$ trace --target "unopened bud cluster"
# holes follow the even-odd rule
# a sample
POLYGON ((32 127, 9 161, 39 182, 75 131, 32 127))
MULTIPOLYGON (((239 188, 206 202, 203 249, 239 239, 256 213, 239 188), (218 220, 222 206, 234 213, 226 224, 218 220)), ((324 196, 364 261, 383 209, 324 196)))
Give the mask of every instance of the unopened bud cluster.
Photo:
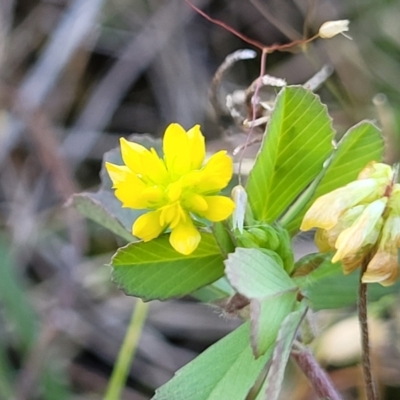
POLYGON ((360 173, 357 180, 318 198, 306 213, 300 229, 304 231, 314 228, 318 228, 315 238, 316 243, 321 252, 336 250, 331 262, 342 262, 343 269, 346 274, 351 272, 363 263, 368 263, 362 278, 363 282, 378 282, 384 286, 392 285, 396 282, 399 270, 398 263, 398 250, 400 246, 400 184, 394 183, 394 171, 389 165, 373 162, 365 167, 360 173))
POLYGON ((247 194, 243 186, 237 184, 232 191, 232 198, 235 204, 235 210, 232 216, 232 231, 238 246, 248 248, 257 248, 274 258, 289 273, 294 269, 294 259, 290 236, 287 230, 278 225, 273 226, 269 224, 257 221, 253 217, 251 210, 247 202, 247 194))
POLYGON ((290 272, 293 268, 294 264, 293 251, 292 252, 290 237, 287 231, 279 226, 272 226, 268 224, 259 224, 256 226, 245 228, 242 233, 238 233, 235 235, 238 246, 249 248, 258 248, 266 252, 270 255, 275 252, 278 261, 286 271, 290 272))

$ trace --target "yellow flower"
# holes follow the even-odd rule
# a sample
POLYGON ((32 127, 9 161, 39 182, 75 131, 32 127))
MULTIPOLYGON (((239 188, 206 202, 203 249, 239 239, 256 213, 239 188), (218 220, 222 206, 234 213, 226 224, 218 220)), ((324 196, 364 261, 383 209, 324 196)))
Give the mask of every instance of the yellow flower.
POLYGON ((382 229, 382 235, 380 239, 377 251, 367 266, 366 272, 363 275, 362 280, 364 283, 373 282, 378 282, 384 286, 388 286, 394 284, 397 280, 399 272, 398 257, 398 251, 400 247, 400 185, 395 183, 387 206, 388 214, 382 229))
POLYGON ((335 243, 337 251, 332 260, 333 263, 342 260, 351 255, 356 254, 362 249, 376 243, 378 239, 382 225, 383 220, 382 216, 386 206, 387 198, 381 198, 367 205, 361 214, 350 227, 342 231, 339 235, 335 243))
POLYGON ((304 216, 300 229, 304 231, 308 230, 314 227, 325 229, 331 229, 337 224, 339 219, 347 209, 348 210, 361 203, 376 199, 383 195, 385 187, 379 184, 377 180, 373 179, 364 179, 355 181, 341 188, 339 188, 316 199, 316 200, 304 216))
POLYGON ((321 252, 337 250, 332 259, 333 263, 341 261, 345 274, 350 273, 362 263, 368 257, 372 257, 363 276, 363 282, 378 282, 384 285, 389 285, 394 283, 398 275, 398 264, 397 253, 400 246, 400 184, 393 184, 393 171, 391 167, 385 164, 373 162, 365 167, 358 176, 358 180, 318 198, 306 213, 301 226, 300 230, 308 230, 314 227, 318 228, 315 238, 316 243, 321 252))
POLYGON ((368 264, 366 271, 363 275, 362 280, 365 283, 374 282, 378 282, 384 286, 388 286, 394 284, 397 280, 399 271, 398 262, 398 250, 400 246, 400 216, 389 216, 385 223, 382 233, 382 237, 379 243, 378 250, 368 264))
POLYGON ((215 154, 203 165, 206 153, 204 137, 198 124, 186 132, 180 125, 175 123, 168 126, 163 139, 163 150, 164 156, 162 160, 153 148, 149 150, 139 144, 120 139, 122 159, 125 165, 121 166, 106 162, 106 168, 112 181, 116 196, 122 203, 123 207, 152 210, 137 219, 132 228, 133 235, 145 241, 149 241, 157 237, 167 229, 171 229, 170 242, 175 250, 186 255, 191 253, 198 247, 201 237, 192 220, 194 216, 202 217, 214 222, 224 220, 233 213, 234 205, 233 200, 216 194, 228 185, 233 173, 232 161, 225 151, 221 151, 215 154))

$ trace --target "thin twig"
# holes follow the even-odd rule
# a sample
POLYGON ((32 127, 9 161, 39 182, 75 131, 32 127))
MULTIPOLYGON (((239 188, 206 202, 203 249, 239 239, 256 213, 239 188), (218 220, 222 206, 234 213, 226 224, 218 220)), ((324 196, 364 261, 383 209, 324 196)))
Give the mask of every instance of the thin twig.
POLYGON ((206 19, 212 23, 216 25, 220 26, 229 32, 238 37, 245 42, 259 49, 264 53, 271 53, 275 51, 289 51, 293 48, 297 46, 303 46, 308 43, 318 38, 320 34, 317 34, 307 39, 300 39, 284 44, 274 44, 267 46, 256 40, 252 39, 241 33, 222 21, 215 19, 211 17, 199 8, 194 5, 190 0, 184 0, 187 4, 199 14, 206 19))
POLYGON ((361 333, 362 360, 362 364, 367 400, 378 400, 374 384, 372 373, 370 355, 369 337, 367 313, 367 284, 362 282, 362 277, 367 267, 369 261, 369 257, 363 262, 360 274, 359 294, 358 305, 358 315, 361 333))
POLYGON ((245 149, 246 150, 250 142, 252 134, 254 130, 254 122, 256 119, 257 108, 256 106, 260 89, 262 85, 262 77, 265 75, 267 51, 264 49, 261 56, 260 72, 259 77, 256 88, 252 97, 252 118, 251 122, 252 124, 248 133, 244 147, 244 150, 241 155, 239 161, 239 168, 238 166, 239 175, 238 173, 239 184, 241 184, 241 169, 245 153, 245 149))
POLYGON ((230 121, 232 118, 231 114, 228 112, 226 105, 222 106, 218 98, 218 91, 220 87, 222 79, 224 75, 237 61, 242 60, 254 59, 257 55, 257 53, 250 49, 242 49, 234 52, 228 55, 223 62, 218 68, 214 75, 210 85, 209 92, 209 96, 210 102, 213 107, 216 114, 219 120, 222 124, 226 121, 223 119, 228 117, 230 121))
POLYGON ((231 27, 227 24, 222 21, 215 19, 211 17, 203 11, 188 0, 184 0, 188 5, 200 15, 210 22, 216 25, 220 26, 234 35, 238 37, 245 42, 261 50, 263 50, 265 47, 262 43, 250 38, 231 27))

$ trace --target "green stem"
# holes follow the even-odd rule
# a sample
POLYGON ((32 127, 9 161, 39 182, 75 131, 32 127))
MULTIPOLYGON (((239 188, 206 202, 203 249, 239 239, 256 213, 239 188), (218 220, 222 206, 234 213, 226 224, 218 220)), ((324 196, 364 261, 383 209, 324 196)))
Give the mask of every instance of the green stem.
POLYGON ((129 371, 131 363, 137 347, 146 318, 148 309, 148 303, 144 303, 141 299, 137 299, 125 337, 119 352, 117 360, 113 370, 111 378, 108 385, 104 400, 115 400, 120 399, 121 393, 125 386, 125 384, 129 371))

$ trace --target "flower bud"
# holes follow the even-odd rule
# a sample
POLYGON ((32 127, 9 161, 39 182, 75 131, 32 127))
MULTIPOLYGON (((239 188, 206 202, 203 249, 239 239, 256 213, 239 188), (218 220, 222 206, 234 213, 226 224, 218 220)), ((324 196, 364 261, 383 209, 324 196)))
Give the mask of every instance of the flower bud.
POLYGON ((252 227, 248 229, 248 231, 257 241, 261 247, 265 247, 268 243, 269 242, 269 238, 268 233, 264 230, 258 227, 252 227))
POLYGON ((235 204, 235 208, 232 215, 232 221, 233 229, 238 229, 240 233, 243 233, 243 230, 246 213, 247 201, 247 194, 244 187, 239 184, 232 189, 231 196, 235 204))
POLYGON ((280 240, 279 236, 277 232, 271 225, 267 224, 263 224, 258 227, 252 228, 249 229, 249 232, 259 239, 261 247, 264 247, 272 250, 276 250, 279 246, 280 240))
POLYGON ((328 21, 322 24, 319 30, 319 37, 324 39, 331 38, 339 34, 343 34, 343 32, 345 32, 349 30, 349 20, 337 20, 335 21, 328 21))
POLYGON ((258 248, 260 247, 259 243, 255 237, 250 233, 246 230, 242 230, 244 231, 235 235, 236 240, 239 247, 250 248, 258 248))

